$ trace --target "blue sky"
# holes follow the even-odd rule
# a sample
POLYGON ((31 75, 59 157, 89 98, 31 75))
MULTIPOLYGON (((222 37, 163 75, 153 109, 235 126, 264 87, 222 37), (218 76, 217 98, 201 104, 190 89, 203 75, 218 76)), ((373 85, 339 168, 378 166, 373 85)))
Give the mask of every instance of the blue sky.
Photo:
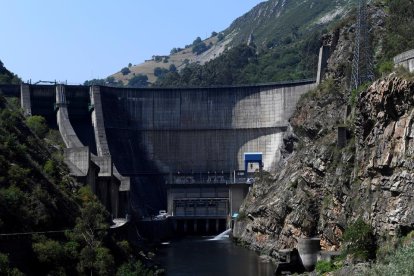
POLYGON ((168 54, 173 47, 182 47, 190 43, 198 36, 204 38, 210 35, 212 31, 222 31, 235 19, 248 11, 263 0, 208 0, 204 1, 194 0, 121 0, 117 1, 101 0, 0 0, 0 26, 1 24, 0 58, 7 68, 18 75, 25 81, 51 80, 66 81, 71 84, 81 83, 85 80, 95 78, 104 78, 130 63, 138 64, 156 54, 168 54))

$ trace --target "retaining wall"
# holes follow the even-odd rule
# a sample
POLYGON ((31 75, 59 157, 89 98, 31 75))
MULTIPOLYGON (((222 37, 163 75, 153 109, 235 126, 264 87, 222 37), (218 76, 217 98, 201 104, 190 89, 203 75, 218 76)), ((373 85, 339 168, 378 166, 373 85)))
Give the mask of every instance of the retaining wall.
POLYGON ((397 66, 402 66, 406 68, 411 72, 414 72, 414 49, 400 54, 395 57, 394 58, 394 64, 397 66))

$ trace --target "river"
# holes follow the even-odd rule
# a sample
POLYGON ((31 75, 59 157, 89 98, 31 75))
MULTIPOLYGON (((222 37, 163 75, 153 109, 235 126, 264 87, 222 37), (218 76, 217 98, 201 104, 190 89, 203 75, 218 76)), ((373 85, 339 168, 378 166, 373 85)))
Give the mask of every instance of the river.
POLYGON ((180 275, 189 275, 193 276, 204 275, 209 275, 219 276, 223 275, 252 276, 262 276, 273 275, 275 266, 268 262, 263 262, 256 253, 235 244, 226 236, 222 238, 202 237, 193 237, 162 244, 157 254, 156 260, 166 269, 167 275, 177 276, 180 275))

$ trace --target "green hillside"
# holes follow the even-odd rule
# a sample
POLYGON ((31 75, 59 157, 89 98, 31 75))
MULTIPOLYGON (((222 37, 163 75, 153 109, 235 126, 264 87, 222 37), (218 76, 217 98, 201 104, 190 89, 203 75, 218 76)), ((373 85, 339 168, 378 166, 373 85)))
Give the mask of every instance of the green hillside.
POLYGON ((147 76, 149 81, 146 85, 167 86, 192 86, 246 84, 265 82, 286 81, 315 77, 316 71, 318 49, 320 45, 322 35, 327 27, 332 26, 347 14, 352 8, 357 0, 338 0, 334 1, 322 0, 318 1, 298 0, 269 0, 259 4, 250 11, 235 20, 227 29, 216 35, 221 38, 215 40, 207 39, 204 44, 212 46, 206 52, 200 55, 191 55, 193 44, 164 58, 164 62, 157 62, 151 60, 139 65, 130 67, 130 73, 125 74, 119 73, 110 76, 117 81, 122 81, 124 85, 128 85, 130 80, 137 77, 147 76), (155 74, 157 67, 168 69, 171 64, 175 65, 177 72, 166 70, 161 74, 155 74), (237 54, 241 51, 245 54, 251 52, 255 54, 238 58, 237 54), (234 68, 235 64, 243 66, 234 68), (247 44, 252 47, 249 51, 247 44), (242 60, 248 58, 247 62, 242 60))
POLYGON ((0 84, 16 84, 20 83, 20 81, 19 77, 8 70, 4 65, 0 59, 0 84))
MULTIPOLYGON (((138 255, 139 250, 133 250, 127 241, 118 240, 109 234, 110 216, 88 187, 84 187, 69 176, 69 171, 63 160, 63 147, 59 132, 48 128, 44 118, 40 116, 33 116, 26 118, 22 115, 18 99, 0 96, 0 275, 113 275, 118 272, 122 275, 153 275, 142 264, 138 255)), ((17 82, 17 77, 2 67, 3 84, 17 82)))
POLYGON ((270 0, 261 3, 244 15, 234 21, 229 28, 224 31, 225 35, 234 33, 232 45, 237 45, 246 42, 250 35, 252 34, 256 45, 260 47, 270 48, 285 44, 285 40, 295 39, 302 35, 324 27, 333 22, 337 21, 345 15, 356 1, 354 0, 314 0, 310 1, 300 0, 289 1, 283 0, 270 0))

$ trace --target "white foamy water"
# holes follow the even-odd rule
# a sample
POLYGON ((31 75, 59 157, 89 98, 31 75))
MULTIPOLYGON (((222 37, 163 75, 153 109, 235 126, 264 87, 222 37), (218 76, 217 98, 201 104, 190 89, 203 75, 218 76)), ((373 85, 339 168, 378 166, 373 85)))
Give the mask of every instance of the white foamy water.
POLYGON ((215 237, 211 239, 208 240, 221 240, 229 238, 229 235, 231 231, 231 229, 228 229, 226 230, 215 237))

